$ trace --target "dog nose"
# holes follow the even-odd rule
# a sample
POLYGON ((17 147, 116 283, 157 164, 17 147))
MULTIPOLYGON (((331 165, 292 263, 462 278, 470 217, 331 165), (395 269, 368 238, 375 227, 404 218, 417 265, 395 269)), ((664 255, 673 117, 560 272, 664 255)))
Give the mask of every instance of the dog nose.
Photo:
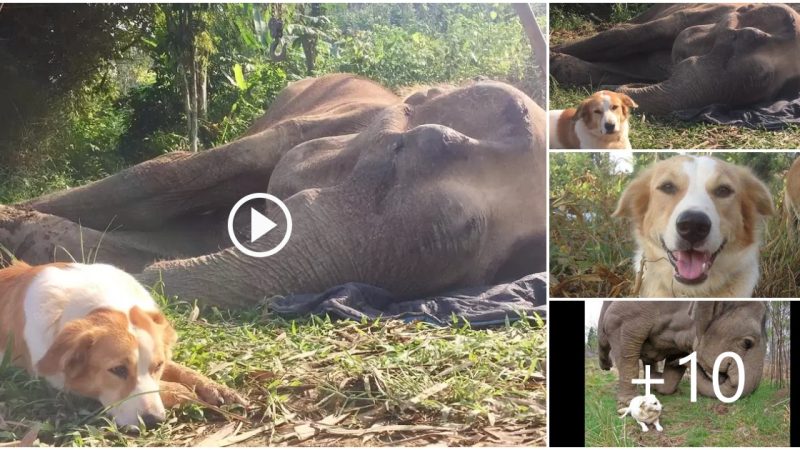
POLYGON ((141 417, 146 429, 151 429, 156 428, 159 424, 165 420, 165 416, 157 416, 153 414, 146 414, 141 417))
POLYGON ((604 127, 607 132, 613 132, 615 128, 615 124, 613 123, 605 123, 604 127))
POLYGON ((698 211, 687 211, 680 214, 677 220, 677 230, 679 235, 691 244, 695 244, 703 240, 709 235, 711 228, 711 220, 706 214, 698 211))

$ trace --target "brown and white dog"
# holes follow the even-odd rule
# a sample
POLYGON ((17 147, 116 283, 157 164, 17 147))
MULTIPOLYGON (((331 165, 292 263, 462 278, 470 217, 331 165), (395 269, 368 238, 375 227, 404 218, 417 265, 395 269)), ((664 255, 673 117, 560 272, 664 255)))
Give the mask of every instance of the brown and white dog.
POLYGON ((171 361, 171 349, 176 340, 176 333, 149 294, 133 277, 112 266, 99 264, 91 265, 60 263, 37 266, 17 262, 0 271, 0 359, 10 349, 12 363, 46 379, 54 387, 99 400, 120 427, 136 426, 140 419, 146 426, 151 427, 164 420, 166 408, 197 397, 208 403, 246 403, 234 391, 216 383, 193 370, 181 366, 171 361))
POLYGON ((630 110, 639 106, 629 96, 615 92, 603 90, 595 93, 581 102, 577 109, 571 108, 564 110, 549 110, 549 148, 554 149, 632 149, 628 136, 630 110))
POLYGON ((775 212, 769 189, 747 169, 712 157, 677 156, 656 163, 641 173, 626 188, 613 215, 632 219, 638 248, 634 260, 634 271, 642 273, 639 295, 645 297, 751 297, 759 276, 760 229, 764 217, 775 212))

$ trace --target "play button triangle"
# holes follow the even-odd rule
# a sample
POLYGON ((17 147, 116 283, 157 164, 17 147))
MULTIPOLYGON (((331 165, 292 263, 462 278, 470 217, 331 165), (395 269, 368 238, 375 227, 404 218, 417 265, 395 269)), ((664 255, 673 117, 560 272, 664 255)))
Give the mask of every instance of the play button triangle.
POLYGON ((277 227, 277 224, 265 216, 252 208, 250 209, 251 217, 251 232, 250 243, 254 242, 273 229, 277 227))

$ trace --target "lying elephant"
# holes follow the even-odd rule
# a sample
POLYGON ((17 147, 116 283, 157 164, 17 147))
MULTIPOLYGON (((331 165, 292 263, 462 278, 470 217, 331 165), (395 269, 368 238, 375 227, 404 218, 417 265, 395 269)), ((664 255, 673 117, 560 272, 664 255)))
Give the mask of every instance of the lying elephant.
MULTIPOLYGON (((377 84, 351 75, 337 74, 293 83, 280 94, 268 111, 243 137, 231 143, 198 154, 174 153, 148 161, 92 184, 42 197, 14 207, 0 207, 0 243, 19 258, 33 264, 94 253, 100 261, 126 268, 148 285, 163 279, 166 293, 228 306, 245 306, 272 295, 321 292, 335 285, 355 281, 379 286, 403 298, 439 293, 454 288, 487 284, 545 270, 546 183, 543 110, 523 93, 507 84, 479 81, 459 89, 435 88, 412 95, 409 103, 377 84), (267 191, 283 200, 292 214, 294 231, 286 246, 275 256, 259 259, 246 256, 231 246, 225 222, 232 206, 245 194, 267 191)), ((256 251, 274 247, 282 233, 269 233, 254 246, 256 251)))
POLYGON ((571 85, 622 85, 617 91, 627 94, 639 105, 641 111, 660 114, 717 104, 740 106, 782 98, 789 95, 794 99, 800 91, 800 15, 790 6, 778 4, 661 4, 654 6, 629 22, 585 39, 551 48, 550 74, 560 83, 571 85))
POLYGON ((675 392, 687 366, 678 365, 678 360, 692 352, 697 352, 697 390, 701 395, 715 397, 711 376, 716 358, 723 352, 732 351, 740 355, 744 365, 744 373, 739 373, 736 363, 730 358, 724 359, 720 368, 719 391, 727 397, 733 397, 740 383, 744 383, 742 396, 752 393, 760 383, 766 352, 766 302, 715 301, 656 301, 610 302, 603 303, 598 323, 598 342, 600 367, 608 371, 615 364, 619 373, 617 400, 620 405, 626 404, 639 393, 631 380, 640 376, 640 359, 644 365, 651 365, 651 378, 664 378, 665 384, 653 386, 660 394, 671 394, 675 392), (655 363, 665 361, 663 374, 655 371, 655 363))

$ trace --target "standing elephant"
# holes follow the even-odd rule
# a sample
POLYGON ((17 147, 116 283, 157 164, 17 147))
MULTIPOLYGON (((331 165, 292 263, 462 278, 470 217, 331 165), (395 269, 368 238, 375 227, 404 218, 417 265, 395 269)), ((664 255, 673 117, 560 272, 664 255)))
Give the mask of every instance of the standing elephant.
POLYGON ((630 381, 640 375, 640 361, 654 369, 657 362, 665 361, 663 374, 651 370, 651 378, 663 378, 666 383, 653 386, 661 395, 675 393, 687 367, 678 365, 678 360, 696 351, 697 359, 697 390, 701 395, 715 397, 711 377, 715 360, 723 352, 731 351, 739 355, 744 363, 744 373, 738 373, 738 367, 732 358, 726 358, 720 367, 719 391, 728 398, 735 395, 740 383, 744 384, 742 396, 752 393, 760 383, 766 351, 766 319, 767 307, 765 302, 715 301, 637 301, 633 302, 604 302, 598 322, 599 367, 607 371, 615 364, 619 373, 617 400, 621 404, 626 404, 637 395, 637 387, 630 381))
POLYGON ((640 106, 641 111, 660 114, 718 104, 737 106, 750 105, 791 95, 795 98, 800 90, 800 15, 790 6, 779 4, 661 4, 654 6, 629 22, 581 40, 551 48, 551 76, 562 84, 581 85, 623 85, 617 90, 628 95, 640 106))
MULTIPOLYGON (((403 299, 436 294, 452 289, 490 284, 545 270, 546 214, 546 156, 544 142, 544 112, 524 93, 502 82, 475 82, 461 88, 422 90, 405 101, 378 84, 353 75, 337 74, 293 83, 281 93, 267 112, 237 141, 197 154, 175 153, 148 161, 96 182, 10 207, 0 206, 0 243, 21 259, 33 264, 83 255, 127 269, 149 286, 161 280, 166 293, 211 304, 246 307, 274 295, 317 293, 346 282, 360 282, 381 287, 403 299), (232 247, 226 231, 226 219, 231 208, 243 195, 266 191, 285 201, 293 220, 293 234, 284 248, 272 257, 259 259, 246 256, 232 247)), ((271 233, 252 246, 257 252, 274 247, 283 233, 271 233)), ((278 227, 287 227, 281 216, 278 227)))

